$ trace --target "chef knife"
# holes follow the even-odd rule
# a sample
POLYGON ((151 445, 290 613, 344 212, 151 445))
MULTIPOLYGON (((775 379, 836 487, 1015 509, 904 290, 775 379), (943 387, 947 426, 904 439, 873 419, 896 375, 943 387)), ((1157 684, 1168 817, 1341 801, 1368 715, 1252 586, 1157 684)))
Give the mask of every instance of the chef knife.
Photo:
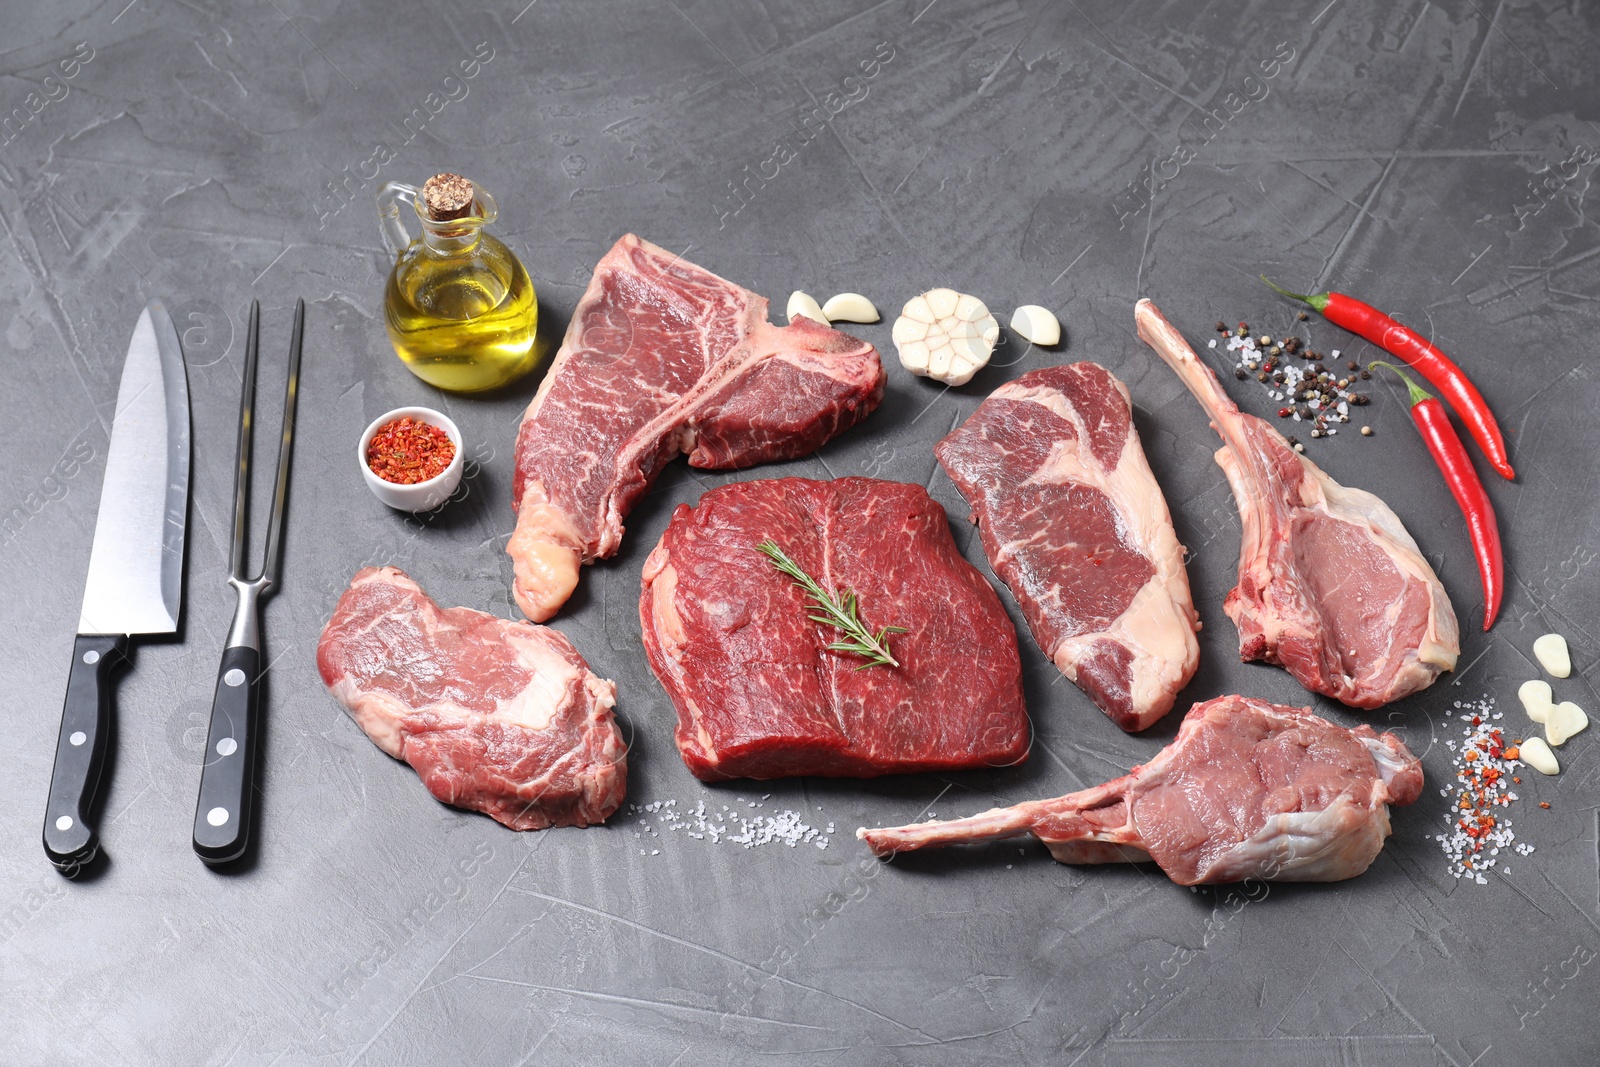
POLYGON ((68 681, 43 833, 45 852, 57 867, 71 875, 94 858, 99 845, 91 814, 104 765, 112 718, 111 670, 127 655, 130 635, 176 632, 181 604, 190 458, 190 417, 186 373, 178 338, 166 307, 154 300, 141 312, 130 342, 119 387, 85 589, 68 681))

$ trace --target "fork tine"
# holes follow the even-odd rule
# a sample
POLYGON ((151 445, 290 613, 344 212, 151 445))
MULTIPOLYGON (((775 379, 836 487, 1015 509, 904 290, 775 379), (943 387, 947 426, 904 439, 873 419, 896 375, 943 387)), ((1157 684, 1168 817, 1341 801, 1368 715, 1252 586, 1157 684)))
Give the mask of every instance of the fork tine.
POLYGON ((243 581, 244 556, 247 534, 250 474, 256 375, 259 358, 259 301, 252 300, 247 332, 247 344, 241 391, 239 428, 237 441, 232 538, 230 549, 230 576, 243 581))
POLYGON ((278 581, 282 533, 292 454, 303 337, 305 304, 303 298, 297 301, 295 313, 283 410, 283 419, 272 510, 268 525, 266 553, 261 576, 274 585, 278 581))

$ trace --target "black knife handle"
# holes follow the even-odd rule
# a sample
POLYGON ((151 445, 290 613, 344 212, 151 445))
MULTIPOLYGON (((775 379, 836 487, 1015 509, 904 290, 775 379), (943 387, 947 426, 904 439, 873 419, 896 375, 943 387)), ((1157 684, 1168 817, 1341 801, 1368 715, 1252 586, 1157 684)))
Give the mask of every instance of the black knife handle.
POLYGON ((248 846, 254 773, 259 692, 262 681, 259 649, 237 646, 225 648, 219 670, 194 822, 193 848, 207 864, 223 864, 238 858, 248 846))
POLYGON ((67 687, 43 833, 44 849, 54 865, 70 877, 95 857, 99 839, 92 823, 91 809, 100 784, 113 716, 111 672, 127 656, 128 638, 124 635, 77 635, 74 645, 74 656, 67 687))

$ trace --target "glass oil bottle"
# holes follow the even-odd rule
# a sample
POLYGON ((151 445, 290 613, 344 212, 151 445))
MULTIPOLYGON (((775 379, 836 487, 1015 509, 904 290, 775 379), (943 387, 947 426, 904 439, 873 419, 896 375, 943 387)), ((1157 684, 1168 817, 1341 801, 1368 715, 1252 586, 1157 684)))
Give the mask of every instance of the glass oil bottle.
POLYGON ((399 357, 415 375, 440 389, 457 392, 479 392, 505 386, 536 367, 543 353, 535 344, 538 311, 536 293, 524 266, 505 244, 483 230, 497 218, 497 204, 489 194, 458 175, 441 174, 429 179, 422 189, 389 181, 376 196, 384 244, 397 259, 385 285, 384 306, 387 333, 399 357), (421 226, 421 236, 413 239, 399 216, 402 202, 413 207, 421 226))

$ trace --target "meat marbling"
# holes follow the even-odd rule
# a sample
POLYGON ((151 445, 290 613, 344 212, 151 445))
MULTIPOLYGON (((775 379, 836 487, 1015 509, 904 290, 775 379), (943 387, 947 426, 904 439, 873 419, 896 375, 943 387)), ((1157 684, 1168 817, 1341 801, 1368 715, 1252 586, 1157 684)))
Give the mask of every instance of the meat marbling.
POLYGON ((1026 757, 1030 738, 1014 629, 990 583, 957 551, 943 510, 921 486, 851 476, 827 482, 792 478, 734 483, 704 493, 696 506, 680 505, 644 567, 640 609, 646 652, 678 712, 677 744, 690 771, 703 780, 800 775, 850 776, 1010 765, 1026 757), (891 637, 891 652, 901 666, 870 666, 854 653, 827 650, 840 631, 809 619, 817 608, 756 546, 771 537, 828 592, 855 591, 861 619, 873 629, 900 624, 910 631, 891 637))
POLYGON ((886 379, 877 351, 871 345, 801 316, 784 328, 767 322, 767 300, 629 233, 601 259, 568 327, 562 346, 522 420, 518 436, 513 501, 519 519, 507 549, 514 562, 516 601, 529 618, 540 622, 552 616, 574 591, 580 565, 615 554, 623 532, 623 520, 669 460, 685 452, 691 466, 724 470, 804 455, 867 416, 882 398, 886 379))
POLYGON ((1148 299, 1136 305, 1138 335, 1172 367, 1210 416, 1225 444, 1214 457, 1228 479, 1243 524, 1238 584, 1225 598, 1224 611, 1238 626, 1241 659, 1278 663, 1310 690, 1362 709, 1376 708, 1430 686, 1441 671, 1453 670, 1459 653, 1458 621, 1442 584, 1395 513, 1373 493, 1341 486, 1303 455, 1296 453, 1277 430, 1260 418, 1240 412, 1209 369, 1148 299))
POLYGON ((1390 832, 1388 804, 1409 804, 1419 796, 1424 781, 1420 763, 1393 734, 1376 734, 1368 724, 1349 730, 1314 715, 1309 708, 1291 708, 1237 696, 1223 696, 1192 707, 1174 741, 1149 762, 1106 784, 1057 798, 996 809, 963 819, 857 832, 878 856, 953 843, 984 841, 1032 833, 1063 863, 1156 862, 1171 880, 1183 885, 1226 883, 1243 880, 1334 881, 1362 874, 1377 856, 1390 832))
POLYGON ((1014 593, 1042 650, 1123 730, 1145 730, 1167 712, 1198 666, 1198 625, 1179 544, 1164 498, 1144 456, 1124 385, 1097 363, 1082 362, 1032 371, 998 388, 965 423, 936 446, 936 457, 971 506, 991 567, 1014 593))
POLYGON ((465 608, 441 609, 408 576, 391 566, 360 570, 341 598, 318 643, 318 666, 325 684, 374 743, 390 755, 410 764, 433 795, 449 805, 481 811, 517 831, 603 822, 624 799, 627 753, 612 713, 615 685, 594 675, 567 639, 554 629, 506 620, 465 608))

